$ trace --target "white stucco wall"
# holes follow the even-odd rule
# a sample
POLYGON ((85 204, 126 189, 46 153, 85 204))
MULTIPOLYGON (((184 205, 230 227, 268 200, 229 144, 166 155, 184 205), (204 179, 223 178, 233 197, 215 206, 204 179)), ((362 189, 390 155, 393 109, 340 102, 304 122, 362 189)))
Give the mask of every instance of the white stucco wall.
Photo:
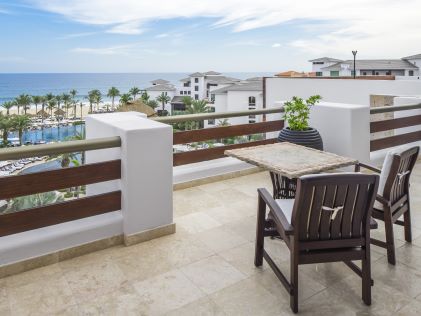
POLYGON ((378 95, 397 95, 401 96, 410 95, 418 95, 421 91, 421 81, 413 80, 403 81, 405 80, 376 80, 342 79, 322 79, 300 78, 266 78, 266 106, 269 107, 277 101, 290 99, 294 96, 299 96, 305 98, 317 94, 321 95, 326 102, 335 102, 351 104, 369 105, 371 94, 378 95))

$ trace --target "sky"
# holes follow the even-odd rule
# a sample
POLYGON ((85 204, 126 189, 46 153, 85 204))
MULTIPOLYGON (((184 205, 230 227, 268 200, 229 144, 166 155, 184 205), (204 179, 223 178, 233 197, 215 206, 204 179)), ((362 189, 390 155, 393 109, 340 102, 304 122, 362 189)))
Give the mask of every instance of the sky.
POLYGON ((213 70, 228 72, 272 72, 292 70, 307 71, 311 69, 310 59, 326 56, 342 59, 352 59, 352 50, 358 50, 357 58, 364 59, 399 58, 410 55, 421 53, 421 0, 260 0, 14 0, 0 0, 0 72, 179 72, 187 72, 213 70))

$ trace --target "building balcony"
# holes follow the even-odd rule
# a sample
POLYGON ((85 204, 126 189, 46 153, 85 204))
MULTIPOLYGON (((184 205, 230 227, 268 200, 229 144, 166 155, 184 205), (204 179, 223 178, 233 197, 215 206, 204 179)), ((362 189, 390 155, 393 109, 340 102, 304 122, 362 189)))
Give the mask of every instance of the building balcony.
MULTIPOLYGON (((224 113, 208 113, 189 116, 162 117, 150 120, 136 113, 123 113, 94 115, 87 119, 87 140, 65 143, 12 149, 0 152, 0 160, 46 154, 86 151, 86 165, 36 174, 0 178, 0 199, 86 184, 86 197, 0 216, 0 315, 83 315, 87 314, 126 315, 290 315, 289 296, 265 261, 261 268, 254 267, 254 247, 256 224, 257 188, 273 188, 268 173, 245 163, 224 156, 224 150, 274 143, 278 131, 285 125, 279 116, 283 109, 276 104, 273 108, 224 113), (168 124, 234 117, 247 117, 251 114, 265 117, 261 122, 178 132, 174 133, 168 124), (264 139, 175 153, 172 146, 263 133, 264 139)), ((387 264, 386 250, 373 245, 371 251, 372 277, 374 281, 371 307, 365 306, 361 300, 361 279, 342 263, 300 265, 299 290, 301 314, 350 315, 358 314, 417 315, 421 309, 421 217, 416 212, 421 205, 421 166, 418 162, 411 179, 413 243, 405 242, 402 226, 395 226, 396 266, 387 264)), ((326 150, 380 165, 386 151, 401 144, 419 144, 419 106, 412 99, 405 104, 371 109, 367 106, 323 102, 312 114, 312 124, 322 133, 326 150), (393 113, 392 117, 383 115, 393 113)), ((289 250, 278 238, 266 240, 268 251, 283 271, 289 271, 289 250)), ((372 233, 374 237, 384 240, 384 226, 379 221, 379 228, 372 233)))

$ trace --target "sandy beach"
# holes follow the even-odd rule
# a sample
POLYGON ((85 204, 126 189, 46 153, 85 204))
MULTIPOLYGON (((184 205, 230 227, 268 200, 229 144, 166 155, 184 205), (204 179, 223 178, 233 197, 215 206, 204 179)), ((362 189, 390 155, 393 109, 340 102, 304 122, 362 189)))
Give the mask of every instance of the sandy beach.
MULTIPOLYGON (((82 114, 84 118, 89 112, 89 104, 84 103, 82 107, 82 114)), ((31 108, 27 110, 27 114, 32 115, 36 114, 35 110, 35 106, 31 106, 31 108)), ((81 116, 81 109, 79 104, 78 103, 76 110, 76 116, 79 117, 81 116)), ((17 107, 14 107, 8 111, 11 115, 14 114, 18 114, 17 107)), ((69 117, 74 117, 73 108, 69 108, 68 113, 69 113, 69 117)), ((0 107, 0 111, 4 114, 6 114, 6 110, 5 109, 0 107)), ((37 109, 38 109, 38 113, 41 109, 41 106, 39 105, 37 109)), ((22 107, 20 110, 20 114, 24 113, 22 107)), ((103 103, 100 107, 101 108, 105 106, 103 103)), ((46 109, 44 110, 48 113, 50 112, 46 109)), ((54 112, 58 109, 56 109, 52 111, 54 112)))

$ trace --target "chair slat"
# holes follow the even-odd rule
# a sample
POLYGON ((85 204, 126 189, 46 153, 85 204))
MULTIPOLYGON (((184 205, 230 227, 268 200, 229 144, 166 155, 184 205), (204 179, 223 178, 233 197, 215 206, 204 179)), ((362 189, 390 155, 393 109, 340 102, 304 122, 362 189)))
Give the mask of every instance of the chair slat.
MULTIPOLYGON (((314 191, 311 209, 310 216, 308 231, 308 239, 313 240, 315 240, 319 238, 320 212, 321 209, 323 205, 323 202, 326 188, 324 187, 326 186, 315 186, 314 191)), ((300 235, 300 239, 304 239, 301 237, 300 235)))
POLYGON ((300 234, 299 238, 302 240, 306 240, 308 237, 308 230, 309 230, 308 226, 310 221, 311 209, 313 201, 313 197, 315 193, 313 187, 309 187, 304 189, 306 190, 306 191, 304 195, 303 194, 304 198, 301 202, 300 205, 298 223, 300 234))
POLYGON ((353 211, 357 192, 358 188, 358 184, 349 184, 347 195, 343 211, 342 219, 342 223, 341 234, 342 238, 350 238, 351 236, 351 228, 353 211))
POLYGON ((369 189, 369 184, 361 184, 359 187, 358 193, 355 205, 354 210, 352 221, 352 237, 355 238, 360 237, 362 232, 361 227, 362 229, 362 221, 364 214, 364 213, 367 209, 367 201, 369 189))
MULTIPOLYGON (((341 210, 336 217, 332 222, 331 227, 331 239, 336 239, 341 237, 341 232, 342 220, 344 212, 344 210, 341 210)), ((340 185, 337 190, 336 197, 334 205, 335 207, 340 206, 344 206, 345 204, 346 199, 348 190, 348 186, 346 185, 340 185)))
MULTIPOLYGON (((319 239, 324 240, 326 240, 330 238, 331 220, 333 215, 331 212, 321 209, 320 212, 321 212, 320 221, 320 235, 319 239)), ((325 198, 324 199, 323 206, 327 207, 332 208, 334 207, 334 203, 337 187, 338 186, 332 185, 328 185, 326 188, 325 198)))

